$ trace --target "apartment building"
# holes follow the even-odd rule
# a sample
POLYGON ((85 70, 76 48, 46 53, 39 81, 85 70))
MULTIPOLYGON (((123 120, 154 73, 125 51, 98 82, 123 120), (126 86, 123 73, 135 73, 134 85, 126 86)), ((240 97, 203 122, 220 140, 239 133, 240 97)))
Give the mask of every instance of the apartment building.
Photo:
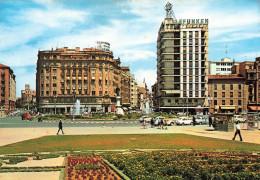
MULTIPOLYGON (((157 42, 157 69, 158 95, 156 98, 158 102, 157 111, 173 111, 177 112, 183 110, 183 101, 187 102, 187 109, 192 114, 196 114, 194 107, 203 107, 204 112, 208 111, 208 104, 205 100, 208 95, 207 88, 208 68, 208 19, 177 19, 173 16, 169 16, 170 12, 169 8, 166 8, 166 17, 159 28, 157 42)), ((169 1, 166 6, 168 5, 169 1)))
POLYGON ((243 113, 247 112, 247 106, 249 91, 248 93, 249 85, 246 84, 246 79, 236 74, 231 74, 233 75, 209 75, 208 80, 209 95, 208 101, 209 99, 210 112, 213 113, 243 113))
POLYGON ((61 113, 73 113, 73 105, 76 101, 79 102, 80 112, 110 112, 115 109, 116 99, 115 99, 117 86, 120 90, 121 99, 123 106, 130 106, 130 71, 129 67, 120 66, 120 58, 114 59, 112 51, 108 47, 109 43, 106 44, 106 49, 98 48, 84 48, 82 51, 78 46, 74 49, 69 49, 66 47, 53 50, 39 51, 38 54, 36 81, 36 94, 38 111, 44 113, 54 112, 61 113))
POLYGON ((16 94, 16 83, 15 76, 12 69, 8 66, 1 64, 0 65, 0 78, 1 96, 1 102, 0 104, 2 113, 7 113, 15 110, 16 94))
POLYGON ((238 62, 232 61, 230 60, 232 59, 225 57, 227 58, 222 58, 221 61, 209 61, 210 76, 211 75, 227 75, 232 74, 231 68, 234 66, 239 64, 238 62))
POLYGON ((138 99, 137 84, 137 80, 136 82, 134 74, 131 74, 131 78, 130 89, 131 89, 130 96, 131 100, 130 98, 131 106, 132 109, 137 109, 138 105, 137 106, 138 99))

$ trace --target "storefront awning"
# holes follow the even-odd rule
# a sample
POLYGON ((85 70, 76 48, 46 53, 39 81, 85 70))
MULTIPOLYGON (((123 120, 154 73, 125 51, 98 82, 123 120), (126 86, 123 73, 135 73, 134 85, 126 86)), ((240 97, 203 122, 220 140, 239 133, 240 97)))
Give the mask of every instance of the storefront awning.
POLYGON ((249 108, 253 111, 258 111, 256 110, 260 111, 260 107, 258 106, 249 106, 249 108))
POLYGON ((221 106, 221 109, 235 109, 235 106, 221 106))

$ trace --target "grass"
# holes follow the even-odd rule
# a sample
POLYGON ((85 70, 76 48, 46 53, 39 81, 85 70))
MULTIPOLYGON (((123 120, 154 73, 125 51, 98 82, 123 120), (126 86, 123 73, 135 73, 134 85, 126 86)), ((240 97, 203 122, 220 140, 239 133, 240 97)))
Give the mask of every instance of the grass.
POLYGON ((260 145, 257 144, 241 142, 237 141, 225 140, 210 138, 197 136, 181 134, 146 134, 144 135, 76 135, 54 136, 47 136, 35 139, 28 140, 4 146, 0 147, 0 154, 28 153, 39 152, 71 151, 103 150, 114 149, 191 149, 191 148, 208 151, 211 150, 232 150, 248 152, 251 151, 260 151, 260 145))

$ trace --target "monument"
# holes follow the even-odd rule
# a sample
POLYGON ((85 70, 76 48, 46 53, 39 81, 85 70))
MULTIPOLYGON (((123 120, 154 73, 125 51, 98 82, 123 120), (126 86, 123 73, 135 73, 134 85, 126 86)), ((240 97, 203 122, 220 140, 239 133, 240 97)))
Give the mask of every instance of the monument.
POLYGON ((116 105, 115 114, 118 116, 123 116, 124 114, 124 112, 122 108, 121 107, 121 100, 120 102, 121 98, 119 94, 120 94, 120 90, 117 86, 116 91, 116 95, 117 93, 116 100, 116 105))

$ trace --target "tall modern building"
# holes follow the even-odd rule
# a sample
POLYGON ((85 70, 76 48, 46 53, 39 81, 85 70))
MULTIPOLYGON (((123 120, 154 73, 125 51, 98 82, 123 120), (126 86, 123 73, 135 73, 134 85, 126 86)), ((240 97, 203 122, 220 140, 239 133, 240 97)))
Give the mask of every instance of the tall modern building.
POLYGON ((162 111, 182 111, 184 107, 187 108, 190 113, 194 114, 196 107, 201 107, 205 112, 208 111, 208 104, 206 100, 208 95, 207 87, 208 69, 208 19, 176 19, 172 10, 172 5, 168 2, 165 7, 166 11, 166 17, 159 28, 157 42, 157 71, 158 93, 157 99, 158 105, 157 110, 162 111))
POLYGON ((46 113, 53 112, 62 113, 73 113, 73 104, 77 103, 80 108, 80 112, 110 112, 115 109, 116 99, 116 89, 120 88, 120 94, 123 107, 130 107, 130 71, 129 67, 120 66, 120 58, 114 59, 112 51, 109 50, 109 43, 106 43, 106 48, 84 48, 82 51, 78 46, 74 49, 69 49, 66 47, 53 50, 39 51, 38 54, 36 81, 36 90, 37 108, 39 112, 46 113))

